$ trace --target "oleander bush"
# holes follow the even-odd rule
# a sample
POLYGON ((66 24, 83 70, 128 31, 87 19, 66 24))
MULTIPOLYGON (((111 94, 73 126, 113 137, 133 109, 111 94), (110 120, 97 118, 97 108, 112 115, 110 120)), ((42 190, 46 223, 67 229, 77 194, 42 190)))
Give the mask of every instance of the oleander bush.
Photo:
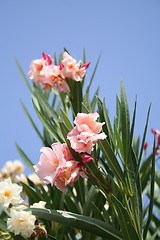
POLYGON ((38 129, 37 125, 33 120, 23 102, 21 103, 26 115, 42 142, 42 146, 39 161, 34 165, 20 145, 16 145, 21 157, 33 173, 27 176, 24 173, 24 165, 19 161, 8 161, 1 170, 0 175, 0 239, 33 239, 98 240, 102 239, 113 240, 148 240, 160 239, 160 213, 159 209, 160 203, 160 174, 155 165, 159 158, 160 132, 152 128, 153 138, 153 145, 150 153, 146 139, 151 103, 149 106, 142 138, 134 136, 137 102, 136 98, 133 113, 130 113, 123 81, 121 79, 120 96, 116 95, 116 110, 114 121, 111 122, 105 102, 105 97, 102 101, 99 97, 99 86, 93 96, 92 89, 92 84, 99 62, 99 57, 88 85, 85 89, 85 84, 86 73, 89 69, 90 62, 86 60, 85 49, 83 53, 83 61, 77 62, 65 48, 64 53, 60 53, 59 57, 55 54, 53 60, 50 55, 42 53, 42 59, 32 60, 27 78, 17 60, 18 68, 30 92, 34 109, 42 124, 42 129, 38 129), (28 77, 33 81, 31 83, 28 77))

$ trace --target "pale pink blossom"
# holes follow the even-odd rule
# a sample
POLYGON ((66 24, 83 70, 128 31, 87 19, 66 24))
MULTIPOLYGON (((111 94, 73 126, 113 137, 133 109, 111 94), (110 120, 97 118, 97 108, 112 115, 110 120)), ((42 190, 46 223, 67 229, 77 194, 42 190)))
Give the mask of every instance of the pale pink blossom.
POLYGON ((104 122, 102 123, 96 122, 96 121, 99 116, 99 114, 97 113, 88 113, 90 114, 82 113, 78 113, 76 118, 74 122, 76 126, 68 133, 67 138, 70 142, 71 143, 71 147, 76 151, 80 153, 85 152, 91 154, 91 150, 92 152, 95 144, 96 144, 97 140, 102 139, 102 140, 106 138, 106 134, 104 133, 100 133, 101 129, 102 131, 102 127, 105 123, 104 122))
POLYGON ((44 76, 43 81, 42 79, 43 89, 48 88, 52 88, 52 86, 55 86, 58 90, 60 92, 70 92, 70 90, 65 78, 61 71, 59 66, 56 66, 52 64, 53 65, 44 66, 42 70, 41 71, 41 75, 44 76))
POLYGON ((71 186, 74 182, 78 180, 80 175, 82 176, 81 173, 81 165, 78 161, 72 160, 68 161, 66 161, 65 166, 60 167, 59 170, 58 176, 55 183, 57 188, 58 188, 62 191, 65 192, 65 189, 66 185, 70 185, 71 186))
POLYGON ((68 148, 66 144, 65 144, 56 143, 52 144, 52 149, 47 147, 43 147, 41 150, 42 154, 41 153, 40 159, 37 165, 34 166, 36 172, 41 179, 47 184, 51 183, 51 185, 55 184, 61 191, 65 192, 65 186, 68 185, 72 185, 74 181, 76 181, 79 177, 81 173, 82 168, 80 163, 77 161, 75 161, 68 148))
POLYGON ((84 65, 84 68, 79 61, 78 64, 75 59, 70 56, 67 52, 64 52, 63 57, 61 68, 61 71, 65 77, 66 78, 73 79, 71 80, 77 81, 77 82, 82 80, 86 73, 86 69, 84 65))
POLYGON ((36 85, 37 85, 41 82, 43 81, 44 77, 41 73, 42 70, 44 66, 52 65, 52 60, 50 56, 45 54, 46 53, 42 53, 42 57, 41 59, 37 59, 32 61, 30 67, 30 71, 28 73, 28 77, 33 80, 36 85))

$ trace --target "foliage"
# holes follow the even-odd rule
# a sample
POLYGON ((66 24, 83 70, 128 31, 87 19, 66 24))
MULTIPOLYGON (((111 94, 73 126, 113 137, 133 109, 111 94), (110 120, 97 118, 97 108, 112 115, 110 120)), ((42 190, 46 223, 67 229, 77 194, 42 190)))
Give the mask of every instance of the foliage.
MULTIPOLYGON (((87 88, 84 90, 84 84, 85 78, 81 82, 72 81, 69 85, 70 89, 70 93, 58 92, 55 86, 51 91, 41 89, 40 85, 31 85, 23 72, 17 60, 17 65, 22 76, 31 93, 32 97, 33 106, 43 126, 43 131, 39 130, 23 103, 22 106, 26 115, 42 142, 43 146, 50 147, 54 142, 66 143, 71 150, 74 157, 77 161, 82 161, 80 154, 71 149, 70 143, 67 138, 68 132, 72 130, 74 124, 73 122, 77 113, 92 113, 97 111, 99 114, 99 122, 106 122, 103 126, 103 131, 108 137, 104 140, 99 140, 96 144, 92 153, 93 161, 89 162, 85 164, 87 178, 81 178, 71 186, 67 186, 65 194, 54 186, 48 185, 47 190, 43 184, 37 186, 30 180, 28 184, 22 183, 21 184, 29 200, 29 204, 39 201, 46 201, 46 209, 31 209, 34 215, 39 216, 39 221, 43 223, 47 232, 45 239, 87 239, 94 240, 104 239, 135 240, 148 239, 152 240, 160 238, 160 214, 159 210, 160 202, 159 192, 160 180, 160 173, 155 169, 156 154, 155 139, 153 145, 153 151, 149 155, 144 153, 144 148, 151 105, 149 105, 144 131, 141 143, 139 138, 134 137, 134 133, 136 114, 137 100, 136 98, 132 119, 130 113, 123 81, 121 79, 121 90, 120 97, 116 96, 116 115, 112 126, 105 103, 105 98, 103 101, 98 97, 99 87, 91 100, 90 98, 91 86, 99 61, 99 57, 87 88)), ((17 143, 17 148, 22 158, 32 171, 34 171, 33 164, 17 143)), ((1 216, 0 228, 2 232, 7 232, 6 225, 6 214, 2 209, 1 216)), ((58 62, 56 54, 54 56, 54 63, 61 62, 61 53, 58 62)), ((83 59, 84 63, 86 62, 84 49, 83 59)))

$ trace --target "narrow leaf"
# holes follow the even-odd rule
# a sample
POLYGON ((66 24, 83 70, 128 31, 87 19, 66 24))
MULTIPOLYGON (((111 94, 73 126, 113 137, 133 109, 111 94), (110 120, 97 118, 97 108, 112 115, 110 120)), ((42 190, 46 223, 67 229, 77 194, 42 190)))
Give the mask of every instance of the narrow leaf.
POLYGON ((52 221, 55 221, 73 228, 77 228, 82 230, 88 232, 95 234, 111 240, 122 240, 121 233, 113 227, 105 222, 104 222, 100 220, 81 215, 76 214, 64 211, 55 210, 39 209, 35 209, 30 209, 34 215, 41 217, 40 218, 52 221))
POLYGON ((115 205, 118 212, 119 218, 119 224, 120 224, 123 236, 123 239, 126 240, 139 240, 139 237, 138 237, 136 232, 132 224, 131 220, 127 211, 126 208, 124 208, 120 201, 117 198, 113 197, 113 201, 115 205))
POLYGON ((98 142, 99 146, 102 151, 103 154, 106 159, 108 164, 112 171, 115 175, 116 178, 122 182, 125 187, 125 182, 124 175, 121 168, 119 163, 107 140, 106 139, 104 140, 99 140, 98 142))
POLYGON ((17 149, 20 155, 26 164, 31 170, 32 171, 34 172, 33 163, 31 161, 19 146, 20 145, 16 144, 17 149))

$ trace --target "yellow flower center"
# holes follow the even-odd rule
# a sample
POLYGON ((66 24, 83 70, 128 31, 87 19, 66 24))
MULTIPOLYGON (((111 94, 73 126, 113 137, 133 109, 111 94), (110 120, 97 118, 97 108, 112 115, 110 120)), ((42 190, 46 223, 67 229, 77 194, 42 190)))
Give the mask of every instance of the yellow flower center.
POLYGON ((11 196, 9 195, 11 195, 9 190, 7 190, 4 192, 4 196, 8 198, 11 196))

